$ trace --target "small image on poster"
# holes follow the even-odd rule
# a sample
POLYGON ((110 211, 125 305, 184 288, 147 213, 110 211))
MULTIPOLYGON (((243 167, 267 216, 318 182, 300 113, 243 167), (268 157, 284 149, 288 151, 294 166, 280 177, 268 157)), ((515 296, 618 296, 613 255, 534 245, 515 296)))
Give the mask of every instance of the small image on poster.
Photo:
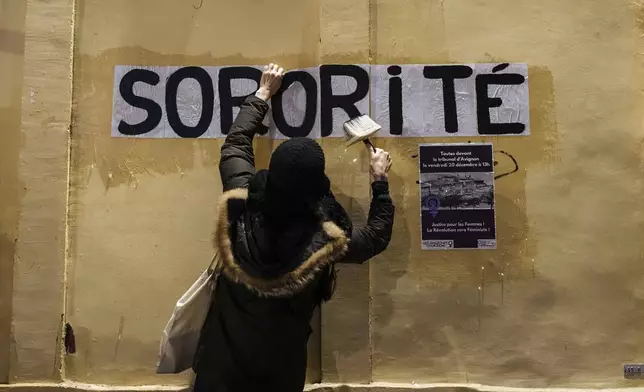
POLYGON ((496 249, 493 145, 488 143, 480 144, 470 143, 468 144, 423 144, 419 145, 421 212, 421 228, 422 250, 464 249, 496 249))

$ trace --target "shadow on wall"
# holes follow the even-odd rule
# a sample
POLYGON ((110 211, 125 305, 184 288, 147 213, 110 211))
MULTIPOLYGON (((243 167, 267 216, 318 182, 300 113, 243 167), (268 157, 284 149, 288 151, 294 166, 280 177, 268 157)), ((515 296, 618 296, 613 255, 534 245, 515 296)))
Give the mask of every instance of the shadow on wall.
MULTIPOLYGON (((19 178, 20 151, 23 144, 23 135, 21 129, 21 110, 24 51, 24 33, 26 9, 26 2, 19 2, 8 0, 0 0, 0 82, 0 129, 2 133, 0 147, 0 346, 0 384, 10 382, 10 367, 17 364, 17 353, 12 328, 13 285, 14 271, 15 256, 21 201, 25 193, 25 189, 19 178)), ((29 260, 31 268, 35 261, 29 260)))
MULTIPOLYGON (((369 342, 369 270, 368 263, 362 264, 337 264, 337 278, 336 291, 331 301, 322 306, 322 382, 342 382, 353 381, 366 382, 370 381, 369 342)), ((337 200, 345 209, 351 218, 355 227, 365 223, 367 213, 358 200, 347 195, 338 189, 333 189, 334 194, 337 200)))
MULTIPOLYGON (((0 383, 8 383, 10 378, 9 373, 10 363, 16 361, 15 351, 16 347, 13 343, 12 322, 13 279, 19 214, 20 201, 25 191, 18 178, 18 165, 21 140, 20 123, 20 112, 19 105, 8 108, 0 107, 0 128, 3 132, 2 151, 0 155, 0 214, 1 218, 0 223, 0 345, 3 349, 0 353, 0 383)), ((16 98, 19 102, 19 93, 16 98)))
POLYGON ((394 302, 393 297, 390 293, 394 292, 398 284, 398 280, 408 272, 413 248, 420 244, 412 244, 412 240, 407 217, 409 212, 410 206, 405 203, 406 183, 410 184, 410 179, 404 179, 395 172, 389 174, 390 192, 396 208, 392 239, 390 244, 385 252, 369 261, 370 265, 370 279, 374 277, 374 268, 378 275, 388 277, 377 281, 377 291, 373 289, 373 282, 370 286, 370 295, 373 299, 373 306, 378 306, 378 311, 373 314, 375 324, 385 323, 389 322, 394 313, 394 302))
POLYGON ((1 232, 0 239, 0 340, 0 347, 2 347, 2 352, 0 352, 0 384, 9 382, 10 349, 13 345, 11 343, 12 298, 13 274, 13 265, 15 249, 15 241, 1 232))

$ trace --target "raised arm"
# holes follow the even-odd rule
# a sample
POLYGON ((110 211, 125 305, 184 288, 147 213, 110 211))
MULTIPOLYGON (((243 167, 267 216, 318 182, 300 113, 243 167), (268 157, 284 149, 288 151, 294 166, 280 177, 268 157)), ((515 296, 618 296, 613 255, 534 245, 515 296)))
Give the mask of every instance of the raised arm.
POLYGON ((389 192, 388 175, 392 162, 388 153, 381 149, 371 150, 372 199, 366 225, 353 228, 350 239, 348 252, 341 262, 346 263, 362 263, 383 252, 387 247, 391 239, 394 220, 395 209, 389 192))
POLYGON ((266 128, 262 122, 269 109, 267 102, 279 88, 285 71, 274 63, 264 68, 260 83, 260 87, 254 96, 249 96, 241 106, 240 111, 234 122, 222 147, 219 168, 224 191, 237 188, 246 188, 250 180, 255 173, 254 153, 252 144, 255 134, 262 134, 266 132, 266 128))
POLYGON ((241 109, 232 126, 221 149, 221 156, 219 166, 220 174, 224 191, 236 188, 243 188, 247 187, 251 177, 255 174, 254 157, 252 142, 256 133, 262 133, 262 121, 268 110, 268 103, 255 96, 249 96, 241 106, 241 109))

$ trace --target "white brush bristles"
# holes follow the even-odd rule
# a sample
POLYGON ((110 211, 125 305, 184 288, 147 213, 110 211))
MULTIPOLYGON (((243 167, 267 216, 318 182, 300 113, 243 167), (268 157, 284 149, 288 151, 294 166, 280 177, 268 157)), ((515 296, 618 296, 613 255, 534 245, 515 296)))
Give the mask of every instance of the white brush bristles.
POLYGON ((362 115, 344 123, 344 127, 348 140, 346 145, 349 146, 363 140, 367 139, 381 129, 381 126, 374 121, 367 115, 362 115))

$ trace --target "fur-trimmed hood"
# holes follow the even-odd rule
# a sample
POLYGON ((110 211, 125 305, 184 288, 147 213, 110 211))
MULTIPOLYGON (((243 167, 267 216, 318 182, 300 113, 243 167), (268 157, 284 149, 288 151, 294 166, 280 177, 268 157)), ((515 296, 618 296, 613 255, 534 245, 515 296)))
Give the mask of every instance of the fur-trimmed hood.
POLYGON ((320 274, 332 267, 333 263, 339 260, 346 254, 348 247, 348 240, 343 230, 332 221, 320 222, 320 229, 314 236, 313 240, 304 250, 302 260, 291 270, 279 276, 268 278, 252 275, 244 268, 243 264, 235 255, 233 244, 239 234, 237 231, 239 224, 237 217, 244 215, 249 192, 245 189, 234 189, 223 194, 219 202, 214 241, 214 246, 219 256, 219 263, 222 273, 229 279, 244 286, 261 296, 270 297, 284 297, 291 296, 301 291, 320 274))

